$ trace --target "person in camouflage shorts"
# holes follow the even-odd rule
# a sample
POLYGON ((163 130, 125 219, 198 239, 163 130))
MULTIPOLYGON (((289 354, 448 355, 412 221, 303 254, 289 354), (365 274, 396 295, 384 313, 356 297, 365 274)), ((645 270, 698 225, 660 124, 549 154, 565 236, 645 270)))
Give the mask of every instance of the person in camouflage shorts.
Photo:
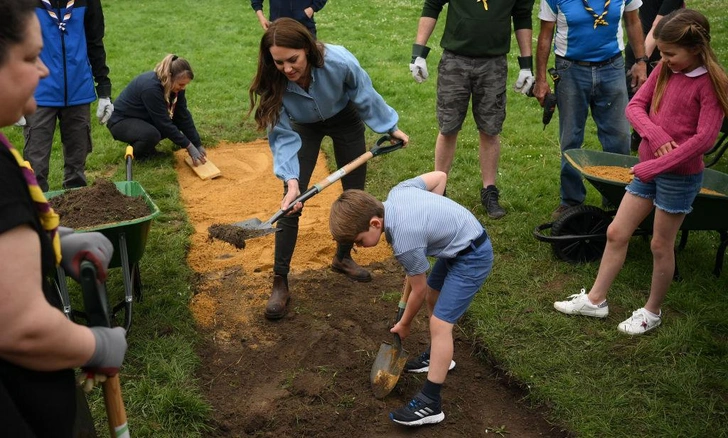
POLYGON ((505 0, 489 4, 487 0, 425 0, 412 53, 410 69, 415 80, 422 83, 428 77, 426 58, 430 50, 426 44, 435 27, 439 15, 445 4, 449 3, 445 27, 440 45, 444 50, 438 69, 437 96, 437 114, 439 130, 435 148, 435 169, 448 173, 452 165, 458 136, 472 98, 473 114, 479 134, 479 151, 482 182, 481 201, 489 218, 498 219, 507 214, 499 203, 499 191, 495 185, 500 153, 500 134, 505 117, 506 104, 507 54, 510 50, 511 20, 520 50, 519 62, 520 72, 513 89, 519 93, 528 94, 534 82, 532 70, 532 24, 531 17, 534 0, 505 0))

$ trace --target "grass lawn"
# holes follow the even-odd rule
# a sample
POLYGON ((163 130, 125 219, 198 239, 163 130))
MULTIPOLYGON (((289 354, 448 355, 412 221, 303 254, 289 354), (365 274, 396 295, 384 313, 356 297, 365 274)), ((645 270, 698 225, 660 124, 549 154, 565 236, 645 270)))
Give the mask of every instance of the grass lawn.
MULTIPOLYGON (((518 69, 515 49, 509 56, 510 71, 507 116, 503 132, 498 184, 507 216, 498 221, 487 220, 479 203, 480 179, 477 152, 477 133, 471 118, 465 122, 448 186, 448 195, 472 210, 487 227, 497 256, 492 274, 471 308, 463 325, 484 348, 484 357, 528 389, 528 401, 550 407, 551 419, 580 436, 728 436, 728 272, 717 278, 711 274, 719 242, 716 232, 693 232, 677 258, 683 281, 673 283, 665 303, 663 326, 644 338, 619 335, 615 326, 645 302, 648 293, 652 262, 648 240, 633 237, 625 266, 609 293, 611 313, 606 321, 564 316, 553 310, 552 303, 591 285, 599 264, 571 264, 555 259, 549 244, 534 239, 533 228, 550 220, 550 212, 557 206, 559 173, 558 116, 544 129, 538 102, 509 91, 518 69)), ((134 176, 162 211, 153 225, 141 267, 146 299, 136 307, 122 382, 132 434, 159 437, 205 436, 209 408, 202 399, 194 374, 199 361, 195 353, 196 330, 187 306, 192 294, 185 254, 191 229, 182 206, 171 158, 157 166, 136 165, 134 176)), ((243 142, 257 137, 252 120, 244 118, 248 109, 247 88, 254 73, 261 28, 247 2, 236 0, 198 1, 104 0, 107 25, 106 47, 115 97, 134 76, 153 67, 169 52, 190 59, 196 78, 188 88, 188 102, 206 146, 224 141, 243 142)), ((417 85, 407 67, 422 5, 422 0, 331 1, 317 16, 320 40, 344 45, 356 55, 380 93, 400 114, 400 128, 412 137, 408 149, 369 163, 368 190, 382 198, 396 182, 432 169, 437 128, 435 117, 436 65, 443 50, 438 46, 444 25, 444 14, 430 41, 429 80, 417 85)), ((94 151, 88 161, 88 176, 124 180, 123 147, 93 120, 94 151)), ((694 0, 688 3, 711 18, 713 45, 720 60, 728 66, 728 17, 723 0, 694 0)), ((58 138, 51 165, 51 190, 61 189, 62 163, 58 138)), ((599 149, 595 126, 588 122, 584 148, 599 149)), ((20 127, 2 129, 17 147, 23 144, 20 127)), ((600 205, 600 194, 588 184, 588 204, 600 205)), ((118 273, 112 272, 109 291, 123 290, 118 273)), ((96 393, 94 411, 103 419, 103 404, 96 393)), ((728 157, 713 168, 728 172, 728 157)), ((534 10, 534 49, 539 26, 534 10)), ((728 229, 728 210, 709 213, 725 216, 728 229)), ((379 136, 369 131, 370 144, 379 136)), ((162 149, 174 148, 165 140, 162 149)))

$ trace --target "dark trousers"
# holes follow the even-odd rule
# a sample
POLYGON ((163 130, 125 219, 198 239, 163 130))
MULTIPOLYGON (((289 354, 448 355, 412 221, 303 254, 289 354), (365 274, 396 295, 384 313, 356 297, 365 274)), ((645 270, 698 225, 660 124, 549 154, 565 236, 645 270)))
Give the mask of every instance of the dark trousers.
MULTIPOLYGON (((324 136, 329 136, 333 142, 334 157, 339 168, 343 166, 366 152, 365 134, 365 126, 353 105, 351 103, 335 116, 323 121, 309 124, 292 124, 293 129, 298 133, 302 141, 302 146, 298 153, 300 167, 299 182, 300 192, 304 193, 307 189, 318 158, 321 144, 324 136)), ((290 263, 297 241, 299 219, 302 211, 286 216, 277 221, 277 228, 281 230, 275 233, 275 252, 274 273, 280 275, 287 275, 290 269, 290 263)), ((343 189, 364 189, 366 174, 366 163, 340 179, 343 189)), ((337 256, 348 255, 353 245, 337 248, 337 256)), ((284 182, 284 196, 288 188, 284 182)))
POLYGON ((38 107, 35 113, 26 117, 27 124, 24 128, 25 145, 23 152, 24 159, 28 161, 32 167, 39 185, 42 191, 48 191, 49 164, 57 121, 60 131, 64 161, 64 168, 63 189, 87 186, 85 167, 87 155, 92 152, 90 117, 90 104, 66 107, 38 107))
POLYGON ((154 154, 156 146, 163 139, 158 129, 151 124, 141 119, 127 118, 107 126, 115 140, 123 142, 132 146, 134 150, 134 154, 137 159, 154 154))

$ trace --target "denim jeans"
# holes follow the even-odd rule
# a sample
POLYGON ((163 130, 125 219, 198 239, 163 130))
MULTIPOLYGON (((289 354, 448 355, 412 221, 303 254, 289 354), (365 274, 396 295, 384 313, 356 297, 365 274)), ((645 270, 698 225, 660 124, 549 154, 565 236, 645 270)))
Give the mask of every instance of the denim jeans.
POLYGON ((565 150, 582 148, 587 114, 590 110, 597 127, 597 135, 604 152, 630 154, 630 126, 624 114, 628 100, 624 69, 624 59, 620 57, 603 66, 583 66, 557 56, 555 64, 560 78, 556 93, 559 116, 559 132, 562 155, 561 159, 560 196, 562 205, 577 205, 585 202, 586 190, 580 173, 569 164, 564 155, 565 150))

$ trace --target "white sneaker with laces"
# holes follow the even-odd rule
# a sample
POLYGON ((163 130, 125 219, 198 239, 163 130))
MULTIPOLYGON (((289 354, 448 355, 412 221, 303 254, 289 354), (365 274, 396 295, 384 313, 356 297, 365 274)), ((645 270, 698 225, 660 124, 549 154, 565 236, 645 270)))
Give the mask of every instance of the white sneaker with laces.
POLYGON ((600 304, 596 305, 592 304, 588 297, 586 290, 582 288, 579 294, 574 294, 570 296, 564 301, 558 301, 554 303, 554 308, 563 313, 571 315, 580 315, 600 318, 604 318, 608 316, 608 305, 606 300, 600 304))
POLYGON ((638 335, 643 334, 657 327, 661 324, 661 315, 655 315, 644 308, 641 308, 633 312, 632 316, 618 325, 618 330, 623 333, 631 335, 638 335))

